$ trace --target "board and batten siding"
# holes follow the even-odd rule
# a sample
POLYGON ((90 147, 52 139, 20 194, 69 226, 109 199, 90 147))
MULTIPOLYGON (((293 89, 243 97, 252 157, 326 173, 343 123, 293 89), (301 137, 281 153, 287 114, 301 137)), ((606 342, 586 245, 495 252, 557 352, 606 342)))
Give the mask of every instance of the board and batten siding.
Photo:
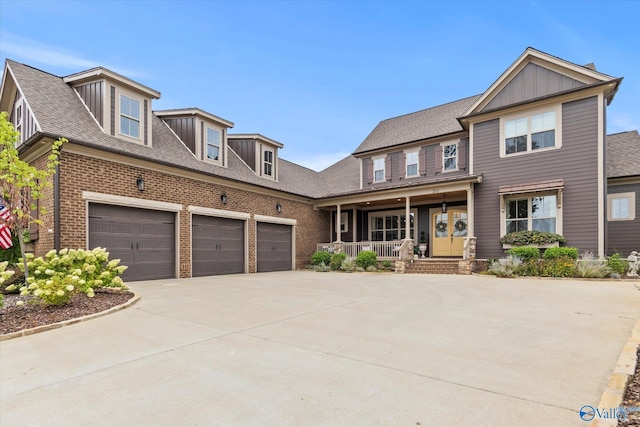
POLYGON ((103 108, 103 81, 98 81, 74 87, 75 89, 91 113, 101 126, 103 126, 104 119, 103 108))
POLYGON ((508 185, 532 183, 556 179, 564 179, 564 186, 562 207, 563 215, 563 234, 567 240, 566 245, 577 247, 582 252, 587 251, 598 252, 598 104, 597 96, 562 104, 562 145, 561 149, 536 152, 510 157, 500 158, 500 119, 474 124, 474 172, 483 174, 483 182, 475 187, 475 226, 477 241, 477 253, 479 258, 503 257, 504 252, 500 243, 500 202, 498 193, 500 185, 508 185))
POLYGON ((189 149, 194 154, 196 154, 196 130, 195 117, 171 117, 163 119, 167 124, 189 149))
POLYGON ((256 142, 253 140, 241 140, 236 139, 232 140, 228 140, 228 144, 231 149, 256 173, 256 156, 255 152, 256 148, 256 142))
POLYGON ((613 185, 608 186, 608 195, 623 193, 635 193, 635 219, 627 221, 608 221, 607 240, 607 256, 618 252, 624 259, 633 251, 640 251, 640 183, 635 184, 613 185))
MULTIPOLYGON (((373 157, 362 158, 362 178, 363 188, 373 187, 382 188, 405 181, 413 183, 427 183, 433 180, 458 176, 463 176, 468 174, 468 138, 465 137, 458 140, 458 170, 443 172, 441 167, 439 169, 435 166, 442 164, 442 151, 438 150, 440 143, 426 145, 419 147, 415 147, 414 151, 418 151, 418 165, 419 175, 416 177, 406 177, 405 151, 398 151, 387 154, 385 158, 385 181, 373 183, 373 157)), ((412 150, 406 149, 407 152, 412 150)))

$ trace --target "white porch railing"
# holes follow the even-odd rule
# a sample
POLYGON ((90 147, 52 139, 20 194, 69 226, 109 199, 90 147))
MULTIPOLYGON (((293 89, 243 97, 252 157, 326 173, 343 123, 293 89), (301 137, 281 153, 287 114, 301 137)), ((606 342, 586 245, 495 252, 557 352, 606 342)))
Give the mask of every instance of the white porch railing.
POLYGON ((392 260, 399 259, 399 250, 402 243, 401 239, 395 241, 382 241, 360 242, 321 243, 317 243, 317 251, 334 252, 336 246, 340 244, 342 252, 346 253, 348 258, 355 259, 360 251, 369 250, 376 252, 378 260, 392 260))

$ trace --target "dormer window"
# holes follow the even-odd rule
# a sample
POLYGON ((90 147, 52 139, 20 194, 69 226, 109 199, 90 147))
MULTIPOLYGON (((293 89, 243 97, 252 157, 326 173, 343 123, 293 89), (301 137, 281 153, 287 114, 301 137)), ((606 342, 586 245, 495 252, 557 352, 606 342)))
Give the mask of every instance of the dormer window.
POLYGON ((122 94, 120 96, 120 134, 132 137, 133 138, 140 139, 140 101, 122 94))
POLYGON ((220 153, 220 133, 218 130, 208 127, 206 129, 206 159, 211 160, 218 161, 220 153))
POLYGON ((263 175, 271 177, 273 176, 273 151, 269 150, 265 150, 264 153, 264 164, 263 175))

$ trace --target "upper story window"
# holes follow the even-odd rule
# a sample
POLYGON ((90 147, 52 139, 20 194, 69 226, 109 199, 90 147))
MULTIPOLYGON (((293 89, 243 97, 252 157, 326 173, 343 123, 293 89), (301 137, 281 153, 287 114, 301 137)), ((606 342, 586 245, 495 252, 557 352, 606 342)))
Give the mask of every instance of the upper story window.
POLYGON ((273 151, 269 150, 265 150, 264 153, 264 158, 263 175, 272 177, 273 175, 273 151))
POLYGON ((627 221, 635 219, 635 192, 629 192, 627 193, 622 193, 610 194, 607 196, 608 202, 608 221, 627 221))
POLYGON ((512 119, 504 120, 502 144, 502 154, 509 155, 560 146, 556 139, 557 117, 555 110, 512 119))
POLYGON ((220 133, 218 130, 208 127, 206 129, 206 159, 218 161, 220 153, 220 133))
POLYGON ((124 135, 139 139, 140 137, 140 119, 141 115, 140 108, 140 101, 122 94, 120 96, 120 133, 124 135))
POLYGON ((384 181, 385 177, 385 158, 378 158, 373 160, 374 180, 374 182, 377 182, 384 181))
POLYGON ((406 153, 406 176, 411 177, 418 176, 418 152, 416 151, 414 152, 410 152, 406 153))
POLYGON ((557 195, 546 195, 506 200, 506 233, 531 230, 546 232, 556 233, 557 209, 557 195))
POLYGON ((443 171, 450 171, 457 170, 457 144, 451 144, 449 145, 444 145, 442 148, 443 171))

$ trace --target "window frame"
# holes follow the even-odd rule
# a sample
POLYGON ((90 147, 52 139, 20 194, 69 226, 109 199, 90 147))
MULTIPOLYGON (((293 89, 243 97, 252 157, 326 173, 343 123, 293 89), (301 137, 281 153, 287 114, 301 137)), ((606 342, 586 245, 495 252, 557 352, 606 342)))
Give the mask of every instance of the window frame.
POLYGON ((454 172, 459 170, 458 166, 459 162, 458 163, 459 143, 456 141, 452 142, 450 141, 448 142, 444 142, 440 144, 441 148, 442 169, 441 173, 445 173, 454 172), (445 157, 445 148, 450 146, 455 146, 455 156, 445 157), (451 158, 455 158, 455 167, 450 169, 446 169, 445 164, 446 164, 446 160, 451 158))
POLYGON ((340 233, 345 233, 349 231, 348 220, 348 212, 341 212, 340 217, 340 233))
POLYGON ((127 93, 121 91, 118 95, 118 134, 124 137, 133 139, 137 141, 141 141, 144 133, 143 125, 144 126, 142 118, 144 113, 143 108, 144 102, 139 98, 137 98, 127 93), (139 117, 137 118, 128 114, 123 113, 122 108, 122 103, 123 97, 127 98, 131 101, 132 100, 138 102, 138 113, 139 117), (138 135, 134 136, 123 132, 122 121, 123 118, 127 119, 130 122, 138 122, 138 135))
POLYGON ((527 199, 527 230, 533 230, 533 222, 537 219, 545 219, 554 218, 550 216, 534 218, 532 211, 532 199, 539 197, 554 196, 556 197, 555 206, 555 230, 553 233, 561 235, 563 234, 563 229, 562 190, 555 191, 534 192, 511 194, 507 194, 500 196, 501 200, 500 203, 501 207, 500 212, 500 236, 507 234, 507 220, 518 220, 518 218, 511 219, 507 219, 508 202, 516 200, 527 199))
POLYGON ((634 192, 626 192, 622 193, 611 193, 607 195, 607 220, 612 222, 625 221, 634 221, 636 218, 636 199, 635 201, 636 193, 634 192), (622 200, 620 199, 627 200, 628 204, 628 217, 621 217, 617 218, 613 216, 613 207, 612 205, 614 200, 622 200))
POLYGON ((419 150, 409 150, 404 153, 405 157, 405 178, 414 178, 420 176, 419 158, 419 150), (415 174, 409 174, 409 165, 415 165, 416 169, 415 174), (415 163, 409 163, 409 155, 415 155, 415 163))
POLYGON ((560 149, 562 146, 562 104, 538 108, 531 110, 527 110, 501 117, 499 122, 500 130, 500 158, 509 158, 524 155, 560 149), (531 123, 533 117, 543 115, 549 113, 555 113, 555 122, 554 133, 555 145, 551 147, 545 147, 536 149, 532 149, 532 128, 531 123), (507 123, 522 119, 526 119, 527 127, 526 140, 527 148, 525 151, 506 154, 506 127, 507 123))
POLYGON ((221 163, 222 147, 222 131, 219 129, 205 124, 204 146, 204 150, 203 157, 206 161, 217 163, 221 163), (212 147, 217 147, 218 151, 218 159, 213 159, 208 156, 208 151, 209 145, 214 146, 212 147), (217 131, 218 139, 218 144, 210 144, 209 138, 208 138, 210 130, 214 132, 214 136, 217 131))
MULTIPOLYGON (((398 240, 403 240, 402 235, 406 228, 402 226, 401 217, 407 213, 404 209, 397 209, 399 210, 376 211, 372 211, 368 213, 368 241, 396 241, 394 240, 386 240, 387 231, 396 230, 396 228, 386 228, 386 218, 389 216, 398 216, 398 222, 398 240), (381 230, 373 229, 373 217, 383 217, 383 227, 381 230), (382 231, 383 240, 373 240, 372 236, 374 231, 382 231)), ((418 225, 418 210, 415 208, 410 209, 410 215, 413 215, 413 225, 410 229, 411 238, 415 241, 415 235, 418 225)))
POLYGON ((275 160, 274 162, 275 153, 273 149, 267 148, 262 148, 263 154, 262 175, 269 178, 274 179, 274 168, 275 160), (270 160, 267 159, 267 153, 271 154, 270 155, 270 160), (269 173, 267 173, 267 166, 269 166, 269 173))
POLYGON ((386 173, 385 166, 386 160, 386 156, 380 156, 372 158, 373 182, 374 183, 386 182, 386 177, 385 175, 386 173), (378 180, 377 178, 376 180, 376 172, 381 170, 382 174, 382 178, 378 180), (381 162, 382 166, 382 168, 380 169, 376 169, 376 162, 381 162))

